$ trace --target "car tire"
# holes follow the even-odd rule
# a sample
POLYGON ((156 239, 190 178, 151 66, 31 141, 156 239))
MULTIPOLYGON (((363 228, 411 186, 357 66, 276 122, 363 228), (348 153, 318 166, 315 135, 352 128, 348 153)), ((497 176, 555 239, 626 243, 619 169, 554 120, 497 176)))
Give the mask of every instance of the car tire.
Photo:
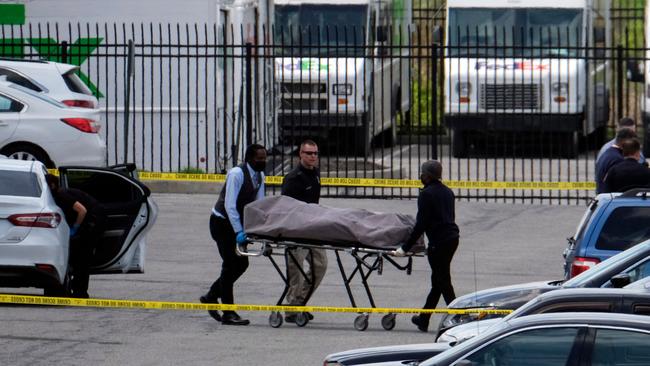
POLYGON ((36 160, 42 162, 48 168, 55 168, 54 164, 43 150, 33 145, 25 144, 17 144, 15 145, 11 145, 6 148, 2 150, 2 154, 12 159, 33 161, 36 160))

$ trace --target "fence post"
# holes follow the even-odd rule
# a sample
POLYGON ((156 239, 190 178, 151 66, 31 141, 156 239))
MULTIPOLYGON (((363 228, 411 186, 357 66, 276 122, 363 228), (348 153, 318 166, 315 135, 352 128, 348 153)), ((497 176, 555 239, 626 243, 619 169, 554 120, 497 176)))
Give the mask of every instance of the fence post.
POLYGON ((253 143, 252 130, 253 125, 252 104, 252 82, 253 84, 252 75, 252 43, 248 42, 250 43, 246 43, 246 68, 245 79, 246 87, 245 91, 246 105, 246 147, 253 143))
POLYGON ((618 121, 622 118, 623 110, 623 47, 619 44, 617 47, 617 91, 617 110, 616 121, 618 121))
POLYGON ((437 136, 438 132, 437 113, 438 106, 437 105, 438 97, 437 90, 438 84, 437 80, 438 76, 438 64, 437 66, 438 59, 439 45, 436 43, 432 43, 432 78, 431 82, 432 92, 431 115, 432 130, 431 134, 432 140, 432 159, 438 160, 437 150, 438 152, 438 143, 437 136))
POLYGON ((61 62, 64 63, 68 63, 68 42, 66 41, 62 41, 61 44, 61 62))
POLYGON ((127 60, 125 93, 124 118, 124 159, 123 163, 126 164, 128 163, 128 139, 129 133, 128 133, 130 113, 131 80, 134 73, 134 44, 133 40, 128 40, 128 55, 127 60))

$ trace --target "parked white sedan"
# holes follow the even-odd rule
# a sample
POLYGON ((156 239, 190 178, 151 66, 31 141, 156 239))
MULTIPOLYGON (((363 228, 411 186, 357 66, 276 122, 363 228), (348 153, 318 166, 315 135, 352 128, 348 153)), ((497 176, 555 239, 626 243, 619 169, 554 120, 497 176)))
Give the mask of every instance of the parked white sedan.
POLYGON ((0 76, 0 153, 14 159, 25 160, 37 160, 42 162, 49 168, 66 165, 101 166, 106 166, 106 145, 99 135, 100 124, 94 109, 82 108, 71 108, 45 95, 7 81, 5 76, 0 76))
MULTIPOLYGON (((0 158, 0 287, 32 287, 45 288, 45 295, 66 295, 69 289, 68 277, 69 231, 61 211, 55 204, 45 180, 46 169, 42 163, 35 161, 23 161, 0 158)), ((144 273, 146 234, 157 218, 157 207, 151 198, 149 189, 137 180, 137 174, 134 164, 106 168, 86 167, 59 167, 61 186, 80 189, 98 200, 103 206, 107 216, 105 230, 99 242, 95 244, 90 270, 91 274, 122 273, 144 273)))

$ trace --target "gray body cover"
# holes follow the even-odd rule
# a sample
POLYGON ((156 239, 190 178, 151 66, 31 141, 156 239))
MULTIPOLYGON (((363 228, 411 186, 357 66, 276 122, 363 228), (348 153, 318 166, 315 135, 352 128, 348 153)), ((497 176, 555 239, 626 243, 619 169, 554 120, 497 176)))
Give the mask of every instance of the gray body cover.
MULTIPOLYGON (((320 242, 334 245, 357 246, 391 250, 397 248, 407 240, 415 223, 415 219, 409 215, 394 213, 377 213, 361 209, 343 208, 333 208, 315 204, 309 204, 299 201, 287 196, 274 196, 252 202, 245 207, 244 212, 245 232, 250 235, 278 239, 309 242, 320 242)), ((424 249, 423 241, 421 237, 413 250, 420 251, 424 249)))

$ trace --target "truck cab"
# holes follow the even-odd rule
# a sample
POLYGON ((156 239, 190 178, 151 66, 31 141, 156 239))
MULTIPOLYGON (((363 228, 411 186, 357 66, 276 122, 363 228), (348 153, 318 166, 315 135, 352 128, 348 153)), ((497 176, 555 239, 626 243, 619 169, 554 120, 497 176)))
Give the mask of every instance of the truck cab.
POLYGON ((275 0, 274 46, 275 52, 275 76, 279 86, 279 102, 278 121, 281 139, 287 144, 298 143, 305 138, 335 141, 341 146, 350 146, 355 154, 365 156, 369 153, 372 140, 380 135, 384 135, 389 144, 395 143, 398 113, 405 119, 410 117, 410 63, 404 56, 409 55, 410 29, 412 8, 410 0, 275 0))
POLYGON ((570 156, 576 156, 579 139, 590 134, 598 134, 603 141, 609 115, 608 80, 607 76, 608 60, 603 53, 609 42, 609 4, 607 0, 552 0, 536 3, 520 0, 500 0, 485 2, 466 0, 448 0, 447 5, 447 28, 445 36, 445 122, 451 132, 452 152, 455 157, 465 157, 471 145, 490 136, 512 134, 538 136, 541 131, 562 138, 561 146, 571 146, 565 153, 570 156))

